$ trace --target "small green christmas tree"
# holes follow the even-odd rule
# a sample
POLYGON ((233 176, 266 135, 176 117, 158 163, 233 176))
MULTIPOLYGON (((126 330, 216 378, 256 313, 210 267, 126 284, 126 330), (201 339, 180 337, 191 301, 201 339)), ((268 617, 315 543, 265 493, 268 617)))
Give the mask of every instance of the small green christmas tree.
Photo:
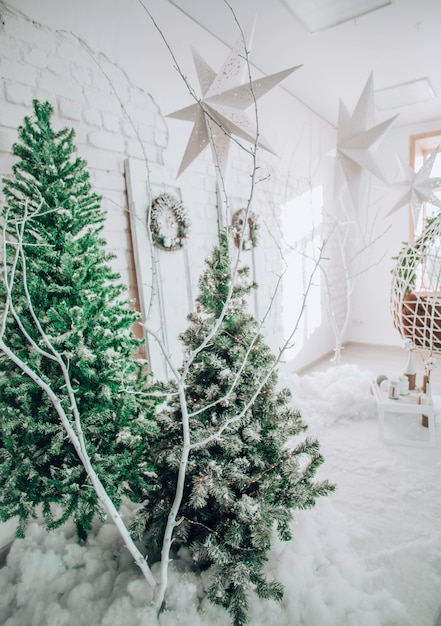
MULTIPOLYGON (((52 387, 69 414, 71 404, 58 362, 42 353, 51 353, 50 343, 61 355, 67 365, 81 419, 87 452, 94 468, 111 499, 118 506, 123 495, 133 499, 141 489, 149 467, 144 458, 146 436, 153 431, 153 409, 151 400, 144 394, 148 380, 143 366, 133 358, 141 345, 130 329, 139 317, 128 299, 119 277, 110 267, 111 258, 102 235, 105 216, 100 207, 100 197, 92 192, 85 161, 74 156, 74 131, 67 129, 56 131, 51 127, 52 105, 33 101, 34 116, 25 118, 18 130, 20 141, 13 146, 13 154, 18 158, 11 178, 3 181, 6 200, 2 213, 9 238, 1 288, 1 301, 6 302, 8 281, 13 278, 10 295, 14 310, 8 309, 3 339, 16 355, 52 387), (20 236, 23 254, 16 256, 20 236)), ((19 517, 19 536, 39 505, 49 528, 62 524, 69 518, 74 519, 79 538, 85 538, 95 515, 100 512, 97 496, 48 396, 4 354, 0 354, 0 520, 19 517)))
MULTIPOLYGON (((300 437, 291 447, 287 445, 289 438, 298 436, 306 428, 298 411, 291 409, 289 390, 277 390, 276 359, 258 332, 256 320, 247 312, 244 297, 252 287, 248 281, 248 268, 242 268, 239 274, 219 329, 192 363, 185 381, 186 401, 189 413, 191 444, 202 444, 190 451, 183 499, 177 518, 179 522, 174 533, 174 547, 187 546, 196 564, 203 568, 211 567, 212 579, 208 593, 211 600, 224 606, 231 612, 236 626, 247 623, 248 592, 253 588, 260 597, 282 599, 283 585, 266 579, 263 569, 266 563, 274 526, 282 540, 290 540, 293 511, 313 506, 317 497, 328 493, 334 488, 326 481, 313 483, 312 478, 322 461, 318 442, 300 437)), ((169 510, 174 497, 182 445, 182 419, 181 406, 176 399, 159 416, 161 431, 152 451, 157 469, 157 490, 148 495, 142 516, 146 525, 149 551, 159 550, 169 510)), ((198 312, 189 316, 190 326, 181 336, 188 357, 204 341, 223 311, 231 286, 231 270, 227 236, 223 233, 199 283, 198 312)))

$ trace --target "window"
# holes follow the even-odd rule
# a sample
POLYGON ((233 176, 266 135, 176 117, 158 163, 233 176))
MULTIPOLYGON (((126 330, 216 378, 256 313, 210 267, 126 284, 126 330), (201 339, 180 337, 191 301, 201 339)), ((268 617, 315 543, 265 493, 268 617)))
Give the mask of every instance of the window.
MULTIPOLYGON (((429 226, 431 219, 439 214, 440 208, 428 202, 424 202, 420 211, 418 221, 415 225, 411 214, 410 219, 410 242, 417 242, 424 232, 424 236, 422 242, 412 246, 406 260, 406 264, 410 264, 414 268, 412 290, 419 293, 438 293, 440 289, 441 267, 441 234, 437 225, 429 226)), ((410 164, 417 173, 422 168, 426 160, 441 143, 441 131, 418 135, 410 137, 410 164)), ((428 176, 432 178, 441 177, 441 152, 438 151, 432 168, 428 176)), ((441 189, 432 191, 441 201, 441 189)))
MULTIPOLYGON (((441 131, 434 131, 434 132, 411 136, 410 139, 410 165, 415 171, 419 171, 425 161, 432 153, 434 149, 441 144, 441 131)), ((428 220, 438 214, 441 209, 429 203, 424 203, 417 224, 413 224, 412 216, 410 216, 411 223, 410 226, 411 240, 415 239, 423 232, 428 220)), ((438 152, 430 176, 432 178, 441 177, 441 152, 438 152)), ((434 192, 437 197, 441 198, 441 189, 434 192)))

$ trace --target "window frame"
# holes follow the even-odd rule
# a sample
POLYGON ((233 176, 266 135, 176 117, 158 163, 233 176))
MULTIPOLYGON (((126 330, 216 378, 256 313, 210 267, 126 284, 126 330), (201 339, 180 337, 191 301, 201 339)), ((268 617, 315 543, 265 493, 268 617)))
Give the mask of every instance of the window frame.
MULTIPOLYGON (((428 157, 438 145, 441 145, 441 130, 436 130, 412 135, 411 134, 409 144, 409 162, 412 169, 418 171, 428 157)), ((416 237, 415 230, 411 208, 409 206, 409 224, 410 236, 409 241, 415 241, 416 237)), ((423 225, 426 221, 426 203, 424 203, 422 207, 422 215, 423 225)), ((441 154, 441 147, 439 151, 441 154)))

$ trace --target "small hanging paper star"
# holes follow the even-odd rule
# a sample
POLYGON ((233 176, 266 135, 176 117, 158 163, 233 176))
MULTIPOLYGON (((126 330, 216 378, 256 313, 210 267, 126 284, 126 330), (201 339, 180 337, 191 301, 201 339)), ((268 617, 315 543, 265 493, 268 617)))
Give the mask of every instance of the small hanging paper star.
POLYGON ((429 178, 437 155, 439 151, 439 145, 425 161, 422 167, 416 172, 404 160, 400 160, 406 179, 398 185, 406 189, 405 193, 397 202, 387 215, 388 216, 392 214, 404 205, 409 204, 411 209, 414 225, 418 223, 421 207, 425 201, 441 208, 441 200, 432 192, 436 189, 441 187, 441 178, 429 178))
MULTIPOLYGON (((260 79, 243 84, 239 84, 247 64, 243 37, 235 45, 220 71, 216 74, 206 62, 193 50, 193 56, 203 97, 199 102, 170 114, 167 116, 194 122, 193 128, 177 176, 182 173, 207 145, 211 145, 214 161, 224 177, 226 170, 231 134, 252 143, 256 141, 257 128, 254 122, 243 112, 262 96, 301 66, 297 66, 260 79)), ((256 144, 270 152, 274 152, 264 138, 260 135, 256 144)))
POLYGON ((366 170, 384 182, 384 177, 374 158, 372 152, 378 145, 397 115, 377 125, 373 125, 375 111, 373 81, 373 77, 371 73, 351 117, 345 107, 340 100, 337 142, 337 152, 350 193, 356 207, 358 203, 360 190, 360 182, 362 171, 366 170))

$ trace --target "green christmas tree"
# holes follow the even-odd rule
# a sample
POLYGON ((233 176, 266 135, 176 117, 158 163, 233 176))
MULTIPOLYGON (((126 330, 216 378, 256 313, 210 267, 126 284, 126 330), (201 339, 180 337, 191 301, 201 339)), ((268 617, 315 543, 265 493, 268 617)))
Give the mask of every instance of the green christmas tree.
MULTIPOLYGON (((253 588, 261 598, 282 599, 283 585, 265 578, 264 569, 275 526, 281 540, 290 540, 293 510, 313 507, 317 497, 328 493, 334 488, 327 481, 313 482, 313 477, 322 460, 317 442, 298 435, 306 428, 299 413, 290 406, 289 390, 277 390, 278 379, 275 358, 259 333, 256 320, 247 312, 244 299, 252 287, 248 280, 248 267, 240 270, 229 300, 231 285, 231 268, 227 236, 223 233, 201 279, 197 313, 189 315, 190 326, 181 336, 188 359, 202 343, 221 315, 228 300, 224 316, 218 330, 194 359, 185 380, 186 402, 189 411, 191 444, 202 444, 191 450, 187 468, 184 495, 177 518, 179 522, 174 531, 174 547, 187 546, 196 565, 201 568, 211 567, 211 585, 208 592, 211 600, 222 605, 231 612, 235 626, 246 624, 249 592, 253 588), (286 445, 291 437, 296 443, 286 445)), ((160 432, 153 451, 157 474, 157 489, 147 496, 146 506, 140 517, 146 523, 148 551, 159 550, 168 514, 174 497, 182 446, 182 405, 176 400, 159 414, 160 432)))
MULTIPOLYGON (((13 309, 8 309, 3 338, 12 351, 53 389, 69 415, 71 405, 59 364, 52 358, 50 344, 61 355, 67 366, 81 420, 87 452, 94 468, 111 499, 118 507, 123 495, 134 500, 145 487, 145 473, 151 469, 145 459, 145 440, 154 430, 152 401, 146 393, 148 379, 141 362, 133 358, 141 345, 130 329, 140 316, 132 307, 120 278, 110 267, 111 259, 102 232, 105 216, 100 206, 101 198, 92 191, 85 161, 75 156, 74 131, 70 129, 54 130, 51 124, 53 109, 50 104, 33 101, 33 117, 26 117, 18 130, 19 140, 12 148, 17 159, 11 178, 3 181, 6 201, 2 213, 7 229, 6 261, 1 288, 1 300, 6 303, 8 281, 12 281, 10 293, 13 309), (20 241, 23 254, 16 255, 20 241)), ((0 353, 0 519, 4 521, 15 516, 20 520, 18 535, 23 533, 27 521, 39 505, 49 528, 62 524, 69 518, 74 519, 79 538, 85 538, 95 515, 100 512, 97 496, 51 402, 38 385, 21 371, 5 354, 0 353)))

